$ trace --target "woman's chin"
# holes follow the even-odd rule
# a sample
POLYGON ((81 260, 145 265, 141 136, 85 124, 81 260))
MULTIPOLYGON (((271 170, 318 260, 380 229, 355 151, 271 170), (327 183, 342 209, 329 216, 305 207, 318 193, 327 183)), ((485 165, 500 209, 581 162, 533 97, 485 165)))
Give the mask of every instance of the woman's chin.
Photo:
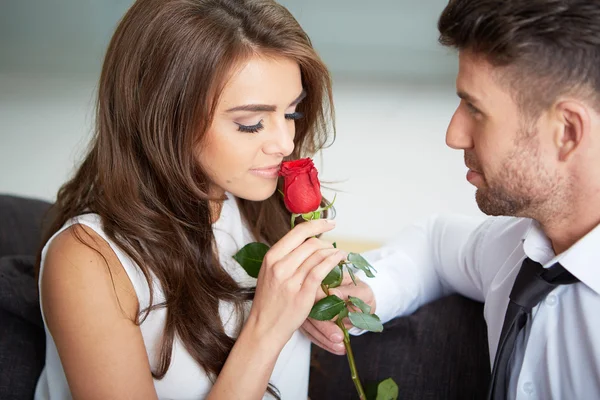
POLYGON ((261 187, 253 186, 239 190, 231 191, 230 193, 239 198, 250 201, 254 201, 258 202, 266 200, 272 196, 276 192, 277 188, 277 180, 274 180, 273 185, 259 185, 261 187))

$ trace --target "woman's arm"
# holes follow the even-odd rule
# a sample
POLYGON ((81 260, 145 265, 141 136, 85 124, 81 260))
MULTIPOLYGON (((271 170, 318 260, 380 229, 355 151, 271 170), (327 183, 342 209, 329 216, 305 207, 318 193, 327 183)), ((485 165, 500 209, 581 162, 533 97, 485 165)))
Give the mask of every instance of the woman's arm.
POLYGON ((56 345, 72 395, 74 399, 157 399, 148 358, 139 326, 134 323, 138 307, 136 293, 124 269, 108 244, 90 228, 78 225, 66 230, 57 236, 50 245, 46 256, 41 285, 42 307, 47 325, 56 345), (75 230, 93 248, 84 245, 74 236, 75 230))
MULTIPOLYGON (((78 399, 157 399, 149 364, 140 329, 134 322, 138 307, 135 291, 120 262, 107 243, 89 228, 78 226, 64 231, 52 242, 47 253, 42 278, 42 305, 48 328, 55 341, 73 398, 78 399), (77 240, 72 233, 76 228, 93 248, 88 247, 77 240)), ((309 313, 322 280, 347 255, 328 243, 312 237, 332 229, 335 224, 322 220, 302 223, 272 247, 266 256, 258 278, 256 295, 247 321, 209 395, 208 399, 260 399, 264 395, 277 358, 281 350, 309 313)))

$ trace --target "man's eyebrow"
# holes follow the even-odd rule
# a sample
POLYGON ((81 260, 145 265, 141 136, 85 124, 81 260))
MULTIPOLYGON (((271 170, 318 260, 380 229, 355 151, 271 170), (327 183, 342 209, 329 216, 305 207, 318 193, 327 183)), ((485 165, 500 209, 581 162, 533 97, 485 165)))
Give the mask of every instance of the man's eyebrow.
POLYGON ((477 99, 471 95, 463 91, 459 90, 458 92, 457 90, 457 96, 460 98, 473 104, 475 104, 479 103, 478 99, 477 99))
MULTIPOLYGON (((257 112, 272 112, 276 111, 277 107, 273 105, 257 104, 250 104, 244 105, 233 107, 225 111, 227 112, 244 111, 257 112)), ((301 94, 290 104, 290 107, 299 104, 306 96, 306 92, 304 89, 301 94)))

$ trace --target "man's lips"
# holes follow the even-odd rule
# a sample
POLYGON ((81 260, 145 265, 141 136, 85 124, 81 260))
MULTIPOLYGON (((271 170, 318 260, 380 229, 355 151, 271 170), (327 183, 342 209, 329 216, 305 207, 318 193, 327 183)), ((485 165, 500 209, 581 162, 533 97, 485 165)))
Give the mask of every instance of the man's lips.
POLYGON ((469 169, 466 175, 466 179, 472 184, 476 186, 478 181, 482 181, 483 179, 483 175, 478 171, 468 167, 469 169))

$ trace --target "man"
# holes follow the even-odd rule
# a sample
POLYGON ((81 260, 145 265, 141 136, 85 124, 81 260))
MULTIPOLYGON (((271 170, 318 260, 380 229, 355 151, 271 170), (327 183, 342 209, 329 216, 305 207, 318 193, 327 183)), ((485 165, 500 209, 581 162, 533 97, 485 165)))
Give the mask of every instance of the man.
MULTIPOLYGON (((440 43, 458 49, 459 69, 456 84, 461 101, 447 129, 446 142, 450 147, 464 151, 468 181, 477 187, 476 200, 480 210, 491 216, 483 221, 468 218, 437 216, 403 231, 399 238, 383 248, 365 254, 378 271, 376 278, 364 280, 359 286, 345 285, 335 290, 342 297, 353 295, 370 301, 383 322, 414 312, 419 306, 453 292, 484 302, 492 369, 489 399, 600 399, 600 183, 600 2, 585 0, 451 0, 439 19, 440 43)), ((333 323, 308 320, 303 327, 315 343, 339 354, 339 331, 333 323)))

